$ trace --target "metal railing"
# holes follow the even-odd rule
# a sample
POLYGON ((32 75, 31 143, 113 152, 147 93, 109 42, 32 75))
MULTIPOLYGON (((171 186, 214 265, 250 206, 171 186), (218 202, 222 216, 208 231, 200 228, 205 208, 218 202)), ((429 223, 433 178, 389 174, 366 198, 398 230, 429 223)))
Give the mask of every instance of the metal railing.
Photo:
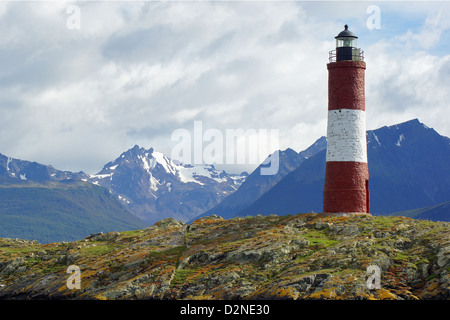
MULTIPOLYGON (((364 61, 364 51, 360 49, 356 49, 356 48, 352 50, 352 61, 364 61)), ((329 52, 329 61, 330 63, 335 62, 337 61, 337 57, 336 50, 333 50, 329 52)))

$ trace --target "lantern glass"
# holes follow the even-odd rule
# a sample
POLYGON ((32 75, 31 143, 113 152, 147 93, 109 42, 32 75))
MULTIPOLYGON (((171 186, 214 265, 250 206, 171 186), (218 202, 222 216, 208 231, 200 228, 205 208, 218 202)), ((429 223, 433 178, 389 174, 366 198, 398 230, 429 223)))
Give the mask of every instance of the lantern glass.
POLYGON ((345 37, 341 37, 336 39, 336 47, 352 47, 356 48, 357 46, 357 39, 355 38, 345 37))

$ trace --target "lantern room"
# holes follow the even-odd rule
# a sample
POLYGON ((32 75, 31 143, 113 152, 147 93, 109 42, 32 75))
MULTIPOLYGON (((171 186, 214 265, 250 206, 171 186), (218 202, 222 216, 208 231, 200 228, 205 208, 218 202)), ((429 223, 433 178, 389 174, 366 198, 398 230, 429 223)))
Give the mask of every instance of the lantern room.
POLYGON ((330 62, 344 61, 348 60, 353 61, 363 61, 363 51, 357 48, 357 41, 358 37, 352 32, 348 28, 348 24, 343 27, 346 28, 342 31, 335 37, 336 41, 336 51, 330 51, 330 62))

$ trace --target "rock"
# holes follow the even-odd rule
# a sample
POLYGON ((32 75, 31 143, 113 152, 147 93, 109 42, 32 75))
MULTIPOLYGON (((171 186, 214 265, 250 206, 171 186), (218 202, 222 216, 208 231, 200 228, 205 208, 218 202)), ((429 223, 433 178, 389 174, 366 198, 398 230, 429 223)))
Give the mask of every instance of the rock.
POLYGON ((394 244, 394 247, 398 249, 403 250, 410 248, 413 244, 413 242, 409 239, 400 238, 396 240, 394 244))
POLYGON ((156 224, 146 229, 151 237, 140 243, 140 246, 180 246, 185 244, 186 228, 183 224, 178 221, 174 219, 169 218, 162 221, 168 220, 161 224, 156 224))
POLYGON ((0 299, 234 299, 446 299, 450 298, 449 240, 450 234, 449 224, 389 217, 373 222, 373 217, 304 214, 292 216, 263 216, 224 220, 216 216, 202 218, 188 225, 173 219, 165 219, 148 228, 131 232, 99 234, 87 239, 66 244, 58 243, 40 245, 22 241, 0 239, 0 283, 7 285, 0 289, 0 299), (68 264, 79 264, 82 274, 82 290, 69 290, 66 286, 68 264), (371 265, 380 266, 382 290, 368 289, 366 268, 371 265))
POLYGON ((393 261, 389 258, 385 256, 381 256, 374 258, 372 262, 369 264, 378 266, 381 270, 383 272, 387 271, 387 269, 391 266, 392 262, 393 261))
POLYGON ((88 236, 84 238, 86 239, 91 239, 98 236, 103 235, 103 232, 98 232, 100 233, 92 233, 88 236))
POLYGON ((395 231, 402 231, 406 229, 408 229, 408 228, 405 224, 401 223, 399 225, 395 227, 395 231))
POLYGON ((344 226, 340 231, 336 232, 341 235, 348 236, 355 236, 362 232, 361 228, 357 226, 353 225, 348 225, 350 226, 344 226))
POLYGON ((427 278, 429 275, 430 264, 426 263, 422 263, 418 264, 418 269, 421 273, 421 275, 423 278, 427 278))
POLYGON ((436 261, 437 265, 441 268, 443 268, 449 265, 450 255, 450 246, 446 246, 448 247, 444 247, 439 250, 436 256, 436 261))
POLYGON ((318 273, 320 274, 316 274, 314 278, 314 282, 313 285, 315 286, 319 286, 323 285, 323 281, 324 282, 330 278, 330 275, 328 274, 324 274, 318 273))
POLYGON ((390 233, 389 232, 381 231, 375 231, 374 234, 375 238, 385 238, 390 237, 390 233))
POLYGON ((137 268, 144 263, 145 263, 145 259, 137 259, 139 260, 134 260, 124 264, 123 267, 125 269, 135 269, 137 268))
POLYGON ((120 236, 120 233, 118 232, 109 232, 105 234, 102 233, 93 237, 93 240, 96 241, 112 241, 120 236))
POLYGON ((413 286, 417 284, 422 281, 423 281, 423 279, 421 275, 421 272, 415 268, 411 267, 410 267, 406 269, 406 273, 408 281, 408 283, 409 283, 413 286))
MULTIPOLYGON (((213 220, 224 220, 223 218, 214 214, 210 216, 208 216, 202 217, 194 221, 194 224, 202 223, 203 222, 207 222, 213 220)), ((253 216, 252 218, 254 218, 253 216)))
POLYGON ((232 252, 226 255, 226 260, 230 262, 241 263, 247 263, 256 262, 264 259, 270 259, 273 253, 267 250, 244 250, 246 251, 242 251, 232 252))
POLYGON ((241 299, 239 300, 245 299, 256 290, 257 287, 250 282, 242 279, 235 284, 234 283, 229 285, 230 291, 230 295, 228 299, 232 299, 234 300, 241 299))
POLYGON ((224 285, 225 284, 233 282, 241 278, 240 277, 236 272, 228 272, 218 275, 208 275, 205 277, 199 279, 199 283, 200 282, 204 284, 206 289, 224 285))
POLYGON ((327 274, 310 274, 312 275, 302 276, 292 281, 287 282, 278 284, 278 287, 287 289, 288 288, 295 289, 299 295, 305 294, 323 286, 324 286, 325 282, 331 277, 327 274))
POLYGON ((197 252, 181 261, 178 266, 178 269, 182 269, 187 267, 188 265, 203 264, 201 265, 207 264, 221 260, 226 258, 226 254, 221 253, 217 254, 201 251, 202 252, 197 252))
POLYGON ((7 274, 11 273, 16 272, 18 268, 22 266, 25 262, 25 260, 23 257, 19 257, 5 262, 0 263, 0 274, 7 274))
POLYGON ((324 229, 328 229, 332 226, 331 225, 330 223, 318 222, 314 224, 314 228, 319 230, 324 229))
POLYGON ((290 245, 295 247, 297 249, 303 248, 308 246, 310 245, 310 241, 308 239, 304 238, 298 238, 300 239, 295 239, 290 242, 290 245))
POLYGON ((55 263, 65 265, 70 265, 74 263, 79 257, 79 254, 75 253, 73 254, 63 254, 57 258, 55 263))

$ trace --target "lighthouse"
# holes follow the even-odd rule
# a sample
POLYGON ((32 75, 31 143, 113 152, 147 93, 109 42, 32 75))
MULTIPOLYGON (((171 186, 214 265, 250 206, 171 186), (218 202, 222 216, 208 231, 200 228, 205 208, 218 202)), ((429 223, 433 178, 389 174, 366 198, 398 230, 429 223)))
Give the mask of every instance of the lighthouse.
POLYGON ((364 52, 357 47, 357 37, 345 24, 345 29, 336 36, 336 50, 332 50, 329 55, 328 72, 328 110, 326 163, 325 182, 323 196, 323 213, 369 213, 369 177, 367 155, 365 106, 365 73, 366 65, 364 61, 364 52))

